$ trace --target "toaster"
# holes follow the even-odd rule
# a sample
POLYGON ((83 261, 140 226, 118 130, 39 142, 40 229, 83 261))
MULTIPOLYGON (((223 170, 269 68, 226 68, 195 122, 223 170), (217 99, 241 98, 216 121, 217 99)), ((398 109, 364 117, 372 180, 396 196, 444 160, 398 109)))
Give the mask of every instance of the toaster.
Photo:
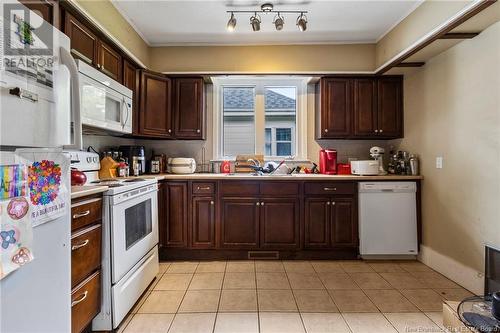
POLYGON ((178 174, 191 174, 195 172, 196 168, 196 161, 192 158, 182 158, 179 157, 175 158, 169 158, 167 162, 167 169, 169 173, 178 174))
POLYGON ((351 173, 354 175, 378 175, 379 173, 379 162, 375 160, 355 160, 350 162, 351 164, 351 173))

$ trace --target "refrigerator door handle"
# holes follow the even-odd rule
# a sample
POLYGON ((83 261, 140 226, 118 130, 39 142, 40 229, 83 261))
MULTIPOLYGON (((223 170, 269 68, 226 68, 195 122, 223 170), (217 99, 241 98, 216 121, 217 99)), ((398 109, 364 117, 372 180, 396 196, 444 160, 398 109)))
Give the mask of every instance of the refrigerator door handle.
POLYGON ((65 65, 68 69, 70 73, 71 105, 71 109, 73 121, 73 143, 71 146, 67 146, 64 148, 70 148, 79 150, 83 150, 82 133, 81 115, 80 104, 80 83, 79 72, 76 63, 68 50, 60 46, 60 53, 61 63, 65 65))

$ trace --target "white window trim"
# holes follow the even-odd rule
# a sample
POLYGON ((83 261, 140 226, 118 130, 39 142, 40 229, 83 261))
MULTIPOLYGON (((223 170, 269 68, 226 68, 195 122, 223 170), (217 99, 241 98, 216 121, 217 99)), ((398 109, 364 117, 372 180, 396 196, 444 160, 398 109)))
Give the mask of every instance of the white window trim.
MULTIPOLYGON (((223 140, 222 136, 223 128, 222 105, 223 99, 223 87, 234 86, 239 86, 254 87, 256 90, 264 86, 297 86, 297 99, 296 103, 297 107, 295 133, 296 145, 295 154, 292 160, 302 161, 307 159, 307 87, 312 78, 310 77, 284 76, 234 76, 232 77, 212 77, 213 87, 213 139, 214 160, 233 160, 236 156, 223 156, 223 140)), ((265 150, 265 137, 259 138, 256 135, 255 141, 256 152, 264 154, 265 150)), ((279 157, 265 156, 265 160, 274 160, 279 159, 279 157)), ((266 124, 261 124, 264 129, 266 124)))

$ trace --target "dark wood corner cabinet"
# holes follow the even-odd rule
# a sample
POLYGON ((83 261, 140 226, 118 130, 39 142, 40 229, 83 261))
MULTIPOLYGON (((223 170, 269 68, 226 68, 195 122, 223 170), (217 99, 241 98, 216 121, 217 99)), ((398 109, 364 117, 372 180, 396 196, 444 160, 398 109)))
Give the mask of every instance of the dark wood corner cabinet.
POLYGON ((195 181, 165 181, 160 183, 159 202, 160 255, 163 260, 194 258, 203 259, 246 258, 356 258, 358 250, 357 219, 357 185, 353 182, 281 181, 266 180, 199 180, 195 181))
POLYGON ((71 229, 72 233, 71 238, 71 298, 72 316, 71 320, 72 324, 72 333, 79 333, 85 331, 87 327, 91 324, 92 319, 100 312, 101 304, 101 273, 102 215, 102 196, 99 194, 72 200, 71 211, 72 220, 71 229))
POLYGON ((204 82, 202 77, 168 77, 164 74, 143 70, 140 72, 140 103, 137 132, 136 136, 169 139, 196 140, 205 140, 205 131, 204 82))
POLYGON ((374 77, 370 76, 350 77, 338 76, 340 77, 324 77, 317 83, 316 124, 317 139, 391 139, 403 137, 403 76, 388 76, 374 77))

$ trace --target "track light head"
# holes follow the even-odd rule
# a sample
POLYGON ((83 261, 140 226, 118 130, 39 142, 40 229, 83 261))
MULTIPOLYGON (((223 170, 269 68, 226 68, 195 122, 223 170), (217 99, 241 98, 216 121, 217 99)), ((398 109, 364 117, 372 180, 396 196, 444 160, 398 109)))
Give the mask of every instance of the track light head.
POLYGON ((227 30, 230 32, 234 31, 236 26, 237 21, 235 17, 233 12, 231 12, 231 16, 229 20, 228 21, 227 26, 227 30))
POLYGON ((276 28, 276 30, 281 31, 283 29, 284 23, 284 18, 280 15, 279 11, 278 13, 274 19, 274 22, 273 22, 276 28))
POLYGON ((259 31, 260 29, 261 20, 259 14, 258 16, 256 12, 250 19, 250 23, 253 31, 259 31))
POLYGON ((298 27, 300 31, 306 31, 307 27, 307 17, 303 14, 305 13, 301 13, 297 19, 297 23, 296 24, 298 27))

